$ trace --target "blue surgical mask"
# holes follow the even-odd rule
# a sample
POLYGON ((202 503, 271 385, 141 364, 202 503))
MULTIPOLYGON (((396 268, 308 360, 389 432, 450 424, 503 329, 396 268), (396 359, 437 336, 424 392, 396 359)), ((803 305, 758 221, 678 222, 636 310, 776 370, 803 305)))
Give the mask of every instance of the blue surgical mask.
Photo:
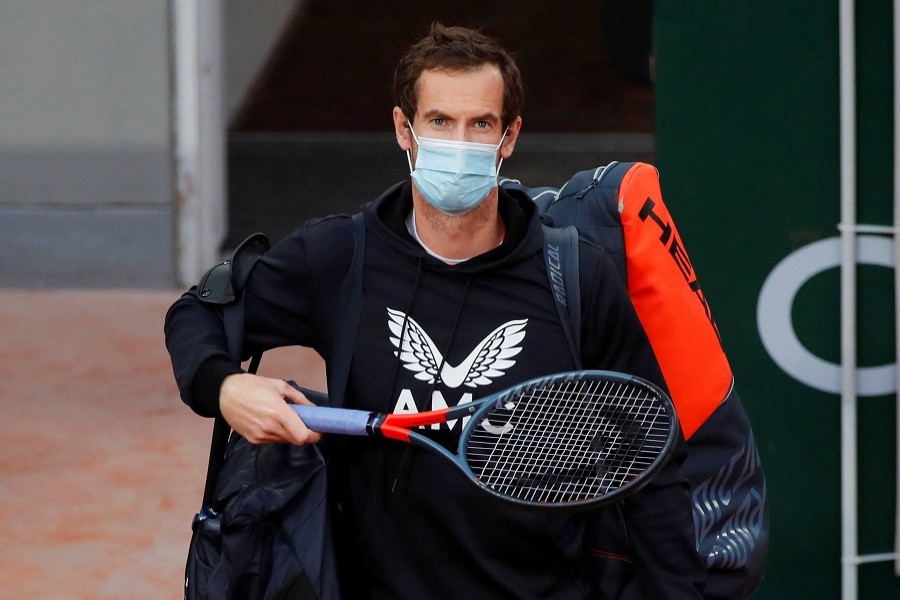
POLYGON ((438 210, 451 215, 461 215, 477 207, 497 184, 498 169, 497 154, 502 141, 496 145, 480 143, 417 137, 409 124, 409 128, 418 146, 417 160, 414 170, 408 150, 407 156, 413 181, 426 200, 438 210))

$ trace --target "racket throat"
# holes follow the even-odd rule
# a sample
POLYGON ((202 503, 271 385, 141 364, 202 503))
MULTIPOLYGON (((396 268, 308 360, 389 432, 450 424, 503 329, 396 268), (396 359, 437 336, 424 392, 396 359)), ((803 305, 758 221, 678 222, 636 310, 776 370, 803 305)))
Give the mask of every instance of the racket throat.
POLYGON ((411 431, 401 424, 394 423, 396 415, 381 413, 372 413, 369 418, 366 428, 367 435, 401 441, 407 443, 411 443, 410 436, 411 431))
POLYGON ((366 427, 373 433, 377 430, 383 437, 410 443, 412 442, 410 435, 412 431, 420 427, 441 424, 459 418, 470 416, 480 404, 473 403, 455 407, 414 413, 394 414, 374 414, 370 419, 370 425, 366 427))
POLYGON ((366 433, 370 436, 377 436, 381 437, 383 435, 382 426, 386 415, 383 413, 373 413, 370 414, 366 427, 366 433))

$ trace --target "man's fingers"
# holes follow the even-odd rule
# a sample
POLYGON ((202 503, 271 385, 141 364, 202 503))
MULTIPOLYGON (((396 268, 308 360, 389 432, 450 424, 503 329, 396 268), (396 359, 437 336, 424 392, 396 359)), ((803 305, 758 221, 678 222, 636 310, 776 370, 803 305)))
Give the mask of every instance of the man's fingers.
POLYGON ((277 415, 256 427, 251 428, 244 437, 253 444, 263 444, 285 442, 299 445, 319 442, 321 435, 308 429, 296 413, 287 403, 283 405, 289 412, 277 415))
POLYGON ((283 382, 283 386, 280 391, 286 402, 281 408, 277 421, 281 428, 280 434, 286 441, 296 444, 314 443, 319 441, 320 435, 306 427, 296 412, 290 405, 295 404, 312 404, 302 393, 287 382, 283 382))
POLYGON ((287 401, 294 404, 311 404, 303 394, 303 393, 294 387, 289 382, 284 382, 284 386, 282 394, 287 401))
MULTIPOLYGON (((299 416, 290 405, 285 404, 285 408, 290 414, 286 415, 281 421, 283 428, 283 434, 286 441, 296 444, 316 443, 321 439, 321 435, 311 430, 304 424, 299 416)), ((305 398, 302 398, 304 404, 308 403, 305 398)))
POLYGON ((220 391, 220 407, 223 415, 232 427, 250 442, 256 444, 287 442, 295 444, 316 443, 321 436, 307 428, 289 403, 310 404, 303 394, 284 381, 250 374, 236 374, 225 378, 220 391))

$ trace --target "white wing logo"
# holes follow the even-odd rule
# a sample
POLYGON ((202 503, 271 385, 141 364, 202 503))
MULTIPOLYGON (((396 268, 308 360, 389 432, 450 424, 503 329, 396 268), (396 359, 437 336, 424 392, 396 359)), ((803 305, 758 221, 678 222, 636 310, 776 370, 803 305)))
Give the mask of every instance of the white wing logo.
POLYGON ((399 311, 387 307, 389 329, 393 335, 389 338, 397 350, 393 353, 399 357, 404 367, 414 373, 417 379, 431 383, 438 379, 450 388, 457 388, 463 385, 472 388, 488 384, 514 365, 515 361, 510 359, 520 353, 522 349, 520 344, 526 333, 524 329, 528 319, 511 320, 495 329, 456 367, 446 362, 430 337, 415 320, 399 311))

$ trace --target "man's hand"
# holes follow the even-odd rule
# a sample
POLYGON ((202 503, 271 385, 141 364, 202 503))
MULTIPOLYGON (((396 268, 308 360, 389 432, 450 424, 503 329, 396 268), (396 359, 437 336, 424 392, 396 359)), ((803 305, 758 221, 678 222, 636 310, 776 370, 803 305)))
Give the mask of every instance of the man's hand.
POLYGON ((321 435, 308 429, 294 410, 290 407, 289 403, 302 404, 312 404, 304 395, 283 380, 269 378, 247 373, 229 375, 223 381, 220 389, 219 404, 222 415, 232 428, 251 443, 260 444, 279 442, 287 442, 299 445, 318 442, 321 435))

